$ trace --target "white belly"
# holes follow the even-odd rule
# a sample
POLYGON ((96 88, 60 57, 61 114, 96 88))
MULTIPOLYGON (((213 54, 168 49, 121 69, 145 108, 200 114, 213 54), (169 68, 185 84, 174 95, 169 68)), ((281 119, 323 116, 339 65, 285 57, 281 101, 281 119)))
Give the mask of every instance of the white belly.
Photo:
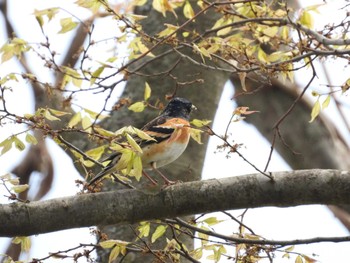
POLYGON ((148 147, 143 148, 142 162, 144 169, 151 169, 151 163, 155 163, 157 168, 164 166, 174 161, 183 153, 186 148, 187 144, 171 143, 167 145, 166 146, 163 152, 159 152, 159 154, 154 154, 153 153, 152 158, 148 155, 152 150, 153 152, 152 146, 148 147))

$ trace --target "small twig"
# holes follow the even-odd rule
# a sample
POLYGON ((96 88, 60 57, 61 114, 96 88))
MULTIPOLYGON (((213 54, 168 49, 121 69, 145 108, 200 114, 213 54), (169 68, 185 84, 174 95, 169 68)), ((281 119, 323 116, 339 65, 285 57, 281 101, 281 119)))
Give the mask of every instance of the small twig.
POLYGON ((205 230, 192 225, 177 217, 173 220, 166 220, 170 222, 175 222, 182 226, 186 227, 192 230, 228 241, 240 244, 247 244, 270 245, 284 246, 291 245, 300 245, 316 243, 325 242, 332 242, 336 243, 343 242, 350 242, 350 236, 334 237, 318 237, 306 239, 284 240, 275 240, 263 239, 255 240, 251 239, 234 237, 230 236, 223 235, 209 230, 205 230))

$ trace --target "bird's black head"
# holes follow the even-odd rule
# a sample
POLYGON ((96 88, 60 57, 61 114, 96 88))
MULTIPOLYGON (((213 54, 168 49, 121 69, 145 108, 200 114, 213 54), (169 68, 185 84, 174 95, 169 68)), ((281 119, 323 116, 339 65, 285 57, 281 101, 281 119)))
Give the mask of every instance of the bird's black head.
POLYGON ((179 117, 189 120, 189 116, 193 108, 195 108, 190 101, 184 98, 176 97, 171 100, 163 111, 163 114, 165 114, 172 117, 179 117))

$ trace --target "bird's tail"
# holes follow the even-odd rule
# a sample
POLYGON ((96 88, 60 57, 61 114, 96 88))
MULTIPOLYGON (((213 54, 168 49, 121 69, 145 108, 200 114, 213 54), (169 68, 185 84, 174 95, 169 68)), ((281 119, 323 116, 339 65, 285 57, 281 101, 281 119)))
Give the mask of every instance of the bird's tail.
POLYGON ((110 161, 108 165, 93 178, 92 178, 88 184, 88 186, 91 186, 106 175, 110 174, 115 171, 115 167, 119 160, 121 155, 119 154, 121 153, 117 153, 113 154, 106 159, 101 162, 110 161))
POLYGON ((101 171, 93 178, 92 178, 88 184, 88 186, 90 186, 97 182, 99 180, 110 172, 110 169, 107 169, 107 167, 101 171))

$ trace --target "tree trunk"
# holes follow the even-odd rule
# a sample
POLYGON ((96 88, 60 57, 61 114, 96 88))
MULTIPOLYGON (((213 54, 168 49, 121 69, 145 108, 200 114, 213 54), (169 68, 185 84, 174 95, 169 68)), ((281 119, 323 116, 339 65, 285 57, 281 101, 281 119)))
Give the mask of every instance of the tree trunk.
MULTIPOLYGON (((194 64, 187 59, 175 52, 154 61, 141 68, 137 73, 129 77, 123 96, 130 98, 134 101, 142 100, 145 86, 145 82, 149 83, 153 95, 149 101, 154 104, 158 98, 165 103, 164 96, 176 93, 175 95, 189 99, 199 109, 192 113, 192 118, 203 119, 213 119, 215 114, 223 87, 228 78, 227 73, 205 69, 194 64)), ((160 169, 170 180, 191 181, 196 180, 200 180, 206 149, 208 138, 205 133, 203 136, 203 144, 199 144, 193 141, 190 142, 186 150, 182 156, 172 164, 160 169)), ((176 25, 180 25, 187 20, 182 13, 182 8, 177 13, 178 17, 177 21, 174 15, 168 12, 165 18, 162 14, 152 9, 150 3, 136 12, 148 17, 142 21, 143 30, 148 34, 152 36, 164 29, 164 23, 168 23, 176 25)), ((109 128, 114 127, 116 129, 130 124, 136 127, 142 127, 146 121, 150 120, 158 114, 158 111, 150 110, 146 110, 139 115, 123 109, 114 113, 112 117, 105 122, 109 128)), ((135 235, 129 225, 123 226, 112 226, 104 227, 100 230, 108 234, 109 238, 115 238, 123 240, 135 240, 135 235)), ((198 17, 195 23, 191 23, 190 29, 195 28, 197 32, 201 32, 210 27, 215 23, 216 16, 213 14, 210 16, 198 17)), ((123 262, 152 262, 153 256, 146 257, 146 255, 130 253, 123 262)), ((193 53, 193 49, 181 49, 182 54, 187 55, 193 59, 201 61, 201 57, 193 53)), ((172 50, 170 46, 164 44, 156 49, 155 55, 159 54, 167 50, 172 50)), ((108 258, 108 253, 103 250, 99 250, 100 262, 106 262, 108 258)), ((133 71, 150 58, 146 57, 128 69, 133 71)), ((188 248, 193 247, 193 241, 189 237, 182 240, 188 248)), ((159 242, 158 247, 163 249, 166 243, 163 237, 163 242, 159 242)), ((108 185, 106 189, 110 190, 112 186, 108 185)), ((197 6, 193 0, 192 7, 197 6)), ((171 238, 170 232, 167 238, 171 238)))

